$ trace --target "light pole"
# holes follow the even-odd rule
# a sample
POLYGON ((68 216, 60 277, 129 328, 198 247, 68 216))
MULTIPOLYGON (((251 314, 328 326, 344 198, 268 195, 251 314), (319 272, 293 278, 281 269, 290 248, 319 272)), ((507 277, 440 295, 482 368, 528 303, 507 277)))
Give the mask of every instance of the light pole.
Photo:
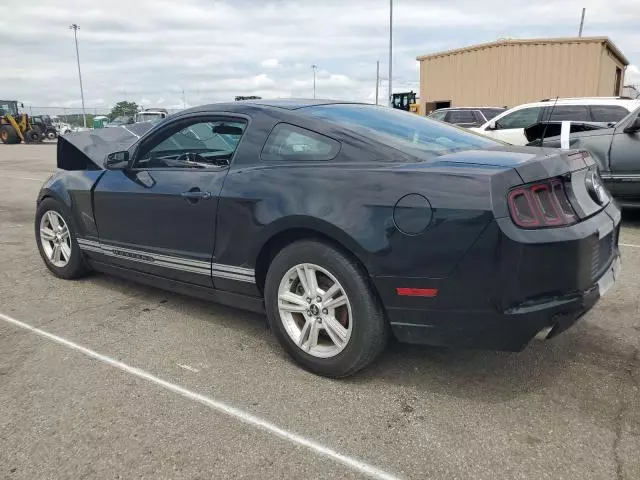
POLYGON ((85 108, 83 89, 82 79, 80 65, 78 46, 77 37, 77 30, 81 28, 77 24, 73 24, 68 27, 74 31, 75 48, 76 50, 77 62, 79 77, 80 88, 82 105, 83 118, 83 122, 85 129, 87 126, 85 108))
POLYGON ((378 60, 376 63, 376 78, 375 97, 375 104, 378 105, 379 103, 379 80, 380 82, 379 75, 379 69, 380 63, 378 60))
POLYGON ((314 63, 311 67, 313 71, 313 99, 317 98, 316 97, 316 75, 317 65, 315 64, 314 63))
POLYGON ((392 61, 392 50, 393 28, 393 0, 390 0, 389 21, 389 76, 388 80, 389 106, 392 106, 393 101, 392 92, 392 72, 393 68, 392 61))

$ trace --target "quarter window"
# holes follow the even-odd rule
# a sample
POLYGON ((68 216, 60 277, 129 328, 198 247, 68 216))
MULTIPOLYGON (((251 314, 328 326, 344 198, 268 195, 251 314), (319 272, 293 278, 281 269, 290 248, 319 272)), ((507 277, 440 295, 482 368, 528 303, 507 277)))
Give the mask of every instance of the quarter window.
POLYGON ((267 140, 262 150, 261 158, 265 161, 316 161, 331 160, 336 156, 340 149, 340 143, 330 138, 312 131, 288 124, 280 123, 274 127, 267 140))
POLYGON ((624 118, 629 113, 624 107, 613 105, 593 105, 589 108, 591 108, 592 117, 593 121, 598 122, 617 122, 624 118))
POLYGON ((157 139, 148 150, 143 146, 135 165, 136 168, 203 168, 228 165, 235 151, 245 129, 247 123, 235 121, 203 121, 185 126, 181 124, 169 129, 166 134, 157 139), (181 129, 176 131, 176 127, 181 129))
POLYGON ((499 129, 511 129, 524 128, 537 122, 542 107, 532 107, 530 108, 525 108, 506 115, 496 121, 496 127, 499 129))

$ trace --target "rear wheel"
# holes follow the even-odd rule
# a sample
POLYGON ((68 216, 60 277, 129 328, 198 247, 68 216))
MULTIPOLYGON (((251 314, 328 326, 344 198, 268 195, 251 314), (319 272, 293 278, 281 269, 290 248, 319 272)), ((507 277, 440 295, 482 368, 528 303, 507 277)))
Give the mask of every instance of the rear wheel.
POLYGON ((10 125, 3 125, 0 129, 0 139, 2 143, 9 144, 15 144, 20 142, 19 137, 14 128, 10 125))
POLYGON ((290 245, 277 254, 268 270, 265 287, 265 300, 270 326, 283 347, 298 364, 315 373, 330 377, 343 377, 351 375, 371 363, 384 348, 388 337, 388 327, 382 308, 371 290, 366 274, 351 258, 328 244, 316 241, 301 241, 290 245))
POLYGON ((53 140, 57 138, 57 132, 55 129, 49 128, 51 129, 47 129, 46 134, 46 138, 50 140, 53 140))

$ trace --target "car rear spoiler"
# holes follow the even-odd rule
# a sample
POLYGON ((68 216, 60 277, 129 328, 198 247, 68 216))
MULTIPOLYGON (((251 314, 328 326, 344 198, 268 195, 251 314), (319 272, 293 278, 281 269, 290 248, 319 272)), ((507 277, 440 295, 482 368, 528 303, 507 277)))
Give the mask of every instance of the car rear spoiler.
POLYGON ((136 124, 97 129, 58 136, 57 153, 57 167, 64 170, 96 170, 103 169, 106 156, 110 153, 129 149, 142 135, 152 128, 153 124, 149 122, 144 122, 136 124))
MULTIPOLYGON (((546 138, 560 136, 567 139, 571 133, 608 128, 612 125, 608 123, 604 122, 548 121, 544 121, 530 125, 524 129, 524 133, 528 141, 530 146, 540 146, 542 142, 540 141, 543 135, 546 138)), ((568 148, 568 146, 562 148, 568 148)))

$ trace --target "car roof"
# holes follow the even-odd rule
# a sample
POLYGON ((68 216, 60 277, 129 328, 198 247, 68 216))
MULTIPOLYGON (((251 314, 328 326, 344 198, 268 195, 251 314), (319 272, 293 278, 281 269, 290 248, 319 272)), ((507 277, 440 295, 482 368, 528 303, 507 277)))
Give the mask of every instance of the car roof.
POLYGON ((354 102, 326 99, 311 99, 287 98, 285 99, 259 99, 243 100, 235 102, 235 104, 242 104, 257 105, 271 107, 275 107, 290 110, 294 110, 306 107, 321 105, 338 104, 358 104, 363 102, 354 102))
POLYGON ((503 107, 489 106, 478 106, 474 107, 448 107, 440 108, 433 111, 443 111, 464 110, 473 110, 492 109, 505 110, 505 108, 503 107))
POLYGON ((640 106, 640 99, 635 99, 615 97, 584 97, 582 98, 567 98, 549 99, 538 102, 529 103, 515 106, 511 109, 519 109, 527 107, 545 106, 560 105, 564 106, 569 105, 618 105, 627 108, 628 110, 632 110, 640 106))

